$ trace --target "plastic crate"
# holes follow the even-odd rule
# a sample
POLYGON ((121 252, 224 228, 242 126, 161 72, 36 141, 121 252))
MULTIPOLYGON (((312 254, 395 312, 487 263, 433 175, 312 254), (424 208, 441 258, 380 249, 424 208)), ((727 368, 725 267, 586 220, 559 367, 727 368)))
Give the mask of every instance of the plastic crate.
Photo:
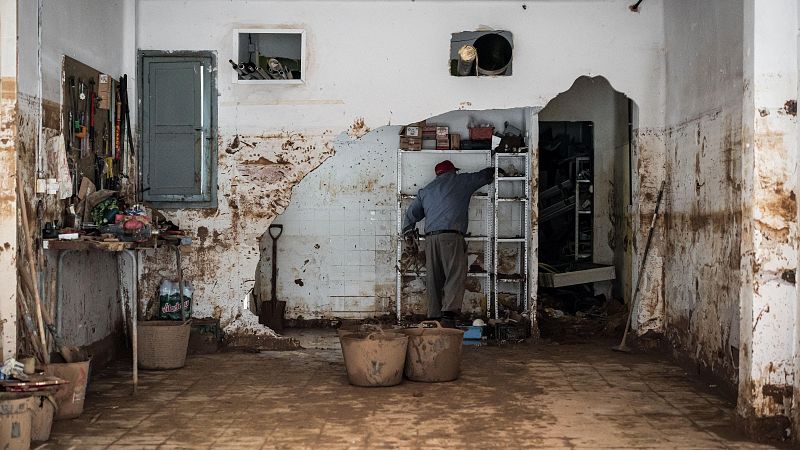
POLYGON ((464 339, 481 339, 483 332, 483 327, 479 326, 461 326, 460 329, 464 331, 464 339))
POLYGON ((469 128, 469 134, 470 140, 478 140, 480 141, 491 140, 493 134, 494 128, 492 127, 477 127, 473 128, 469 128))

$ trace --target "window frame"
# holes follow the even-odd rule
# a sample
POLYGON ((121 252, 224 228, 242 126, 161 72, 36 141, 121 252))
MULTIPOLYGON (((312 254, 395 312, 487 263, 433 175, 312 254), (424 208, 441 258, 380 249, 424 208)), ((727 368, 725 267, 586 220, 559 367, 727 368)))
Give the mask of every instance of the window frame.
POLYGON ((137 92, 138 98, 138 132, 141 144, 141 151, 137 160, 139 165, 138 176, 140 200, 154 207, 164 209, 216 209, 218 205, 218 115, 217 58, 214 51, 181 51, 139 50, 137 59, 139 80, 137 92), (203 184, 208 189, 207 194, 201 194, 207 198, 199 199, 195 196, 186 196, 178 194, 171 196, 160 196, 163 200, 148 198, 148 194, 144 190, 146 185, 145 180, 148 175, 145 163, 149 157, 149 148, 145 146, 145 132, 147 128, 145 122, 145 87, 147 74, 145 60, 150 59, 156 60, 161 58, 168 59, 174 58, 175 61, 186 60, 202 60, 210 64, 205 73, 208 77, 209 89, 208 95, 209 101, 208 109, 210 115, 208 123, 208 135, 205 139, 207 144, 203 146, 204 154, 200 157, 207 163, 204 172, 207 181, 203 184))
POLYGON ((239 38, 241 34, 280 34, 299 35, 301 40, 300 69, 300 79, 284 80, 239 80, 237 71, 233 71, 232 84, 253 85, 302 85, 306 83, 307 76, 306 73, 307 68, 306 59, 306 30, 303 28, 233 28, 233 56, 238 59, 240 49, 239 44, 239 38))

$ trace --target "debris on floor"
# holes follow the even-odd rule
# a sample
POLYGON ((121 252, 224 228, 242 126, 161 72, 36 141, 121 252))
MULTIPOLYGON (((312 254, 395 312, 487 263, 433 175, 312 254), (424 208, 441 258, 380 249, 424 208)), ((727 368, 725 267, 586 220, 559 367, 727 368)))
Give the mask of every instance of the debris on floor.
POLYGON ((235 313, 230 315, 233 319, 223 326, 224 344, 231 349, 247 349, 255 351, 284 350, 299 349, 300 345, 296 340, 289 338, 281 337, 271 329, 259 323, 259 317, 248 310, 240 308, 235 313))
POLYGON ((575 286, 570 288, 556 289, 541 289, 539 293, 539 326, 542 338, 562 343, 571 342, 581 342, 600 337, 619 337, 624 330, 626 311, 624 304, 619 300, 613 298, 608 299, 603 295, 594 295, 587 286, 575 286))
POLYGON ((397 448, 646 448, 765 448, 747 441, 735 424, 735 404, 707 390, 666 359, 655 355, 623 355, 607 351, 607 344, 561 345, 556 352, 548 345, 465 347, 459 381, 450 383, 404 383, 390 388, 368 389, 349 385, 338 349, 283 352, 218 354, 191 357, 183 370, 142 373, 141 394, 132 403, 127 387, 129 367, 123 363, 109 367, 90 385, 86 412, 77 420, 56 422, 48 448, 87 448, 93 446, 207 448, 397 448))

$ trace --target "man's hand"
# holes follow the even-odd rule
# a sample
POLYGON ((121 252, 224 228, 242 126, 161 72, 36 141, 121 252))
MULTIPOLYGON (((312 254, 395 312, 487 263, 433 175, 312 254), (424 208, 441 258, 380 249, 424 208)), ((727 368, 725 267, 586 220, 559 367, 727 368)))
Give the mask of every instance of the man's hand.
POLYGON ((499 175, 503 177, 507 176, 506 175, 506 171, 503 169, 498 167, 497 170, 499 175))
POLYGON ((416 228, 417 227, 413 227, 408 229, 403 232, 403 239, 406 240, 414 240, 418 236, 418 232, 416 228))

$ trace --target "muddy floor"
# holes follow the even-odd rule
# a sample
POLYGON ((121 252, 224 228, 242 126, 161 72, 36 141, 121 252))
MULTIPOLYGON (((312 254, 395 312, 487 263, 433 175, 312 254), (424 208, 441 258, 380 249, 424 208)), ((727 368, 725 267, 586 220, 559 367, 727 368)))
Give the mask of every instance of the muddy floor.
POLYGON ((162 372, 140 372, 140 392, 135 398, 130 395, 130 370, 125 360, 100 373, 90 387, 85 412, 79 419, 55 423, 52 439, 41 448, 292 448, 764 448, 745 439, 734 426, 734 405, 669 362, 656 356, 619 354, 609 351, 608 344, 554 345, 529 345, 465 348, 461 377, 457 382, 434 384, 407 382, 392 388, 358 388, 348 385, 341 356, 331 337, 304 336, 314 349, 288 352, 232 353, 190 357, 184 369, 162 372))

